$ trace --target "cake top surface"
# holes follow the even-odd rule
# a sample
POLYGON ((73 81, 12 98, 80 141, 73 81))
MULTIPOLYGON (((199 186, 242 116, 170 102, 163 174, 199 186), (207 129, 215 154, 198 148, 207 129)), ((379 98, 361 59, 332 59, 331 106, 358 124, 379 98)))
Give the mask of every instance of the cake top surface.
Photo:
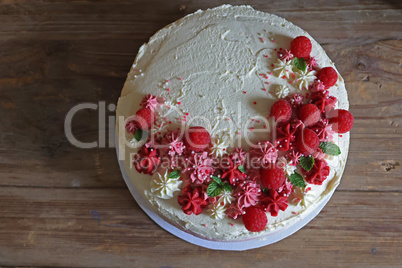
MULTIPOLYGON (((217 201, 210 203, 199 216, 185 214, 178 198, 179 193, 185 191, 186 179, 190 181, 191 175, 182 170, 182 180, 169 175, 176 168, 159 169, 151 175, 138 173, 133 167, 133 157, 140 148, 147 147, 145 139, 139 141, 124 129, 126 121, 144 105, 155 106, 155 123, 147 133, 151 137, 160 140, 173 131, 182 133, 192 126, 201 126, 207 130, 211 138, 211 147, 200 154, 207 154, 206 158, 220 158, 240 147, 246 151, 272 140, 272 133, 276 123, 270 112, 272 105, 279 100, 285 99, 289 102, 298 98, 307 100, 312 92, 311 87, 317 79, 318 71, 325 67, 335 67, 322 48, 307 32, 278 16, 257 11, 249 6, 223 6, 193 13, 163 28, 141 47, 125 83, 117 108, 117 132, 119 136, 120 158, 124 159, 125 167, 135 186, 143 191, 143 197, 147 199, 168 219, 194 233, 209 239, 234 240, 263 236, 294 223, 311 211, 337 187, 343 171, 348 151, 349 134, 334 134, 331 141, 339 147, 341 154, 335 157, 326 156, 325 161, 331 169, 326 180, 320 185, 310 184, 302 188, 294 187, 292 201, 287 209, 276 216, 268 215, 268 225, 262 232, 254 233, 246 229, 239 219, 227 218, 227 206, 239 200, 232 194, 239 185, 230 181, 232 191, 223 187, 217 201), (311 42, 311 57, 314 61, 305 60, 295 61, 290 52, 290 43, 298 36, 307 37, 311 42)), ((324 91, 337 100, 334 109, 348 109, 347 93, 342 78, 339 74, 335 84, 324 91)), ((301 168, 291 164, 287 154, 280 150, 277 156, 267 161, 282 165, 289 183, 289 177, 296 172, 302 174, 301 168)), ((215 178, 199 182, 207 187, 215 178)))
MULTIPOLYGON (((307 93, 299 89, 314 79, 314 72, 309 75, 302 74, 302 71, 284 72, 289 78, 278 77, 281 68, 276 55, 278 50, 287 48, 294 37, 302 35, 309 37, 313 44, 311 54, 315 56, 319 66, 334 66, 323 49, 303 30, 280 17, 257 11, 248 6, 233 7, 225 5, 211 10, 201 11, 191 14, 159 31, 140 50, 126 81, 122 94, 124 96, 132 94, 129 107, 136 109, 144 95, 151 94, 165 98, 167 116, 161 118, 158 125, 169 123, 168 128, 173 129, 184 126, 197 125, 205 127, 213 137, 220 138, 233 147, 240 145, 248 147, 250 143, 265 139, 270 130, 267 119, 271 105, 277 100, 277 92, 283 87, 282 94, 307 93), (301 77, 297 82, 296 76, 301 77)), ((339 89, 334 93, 339 100, 338 107, 347 109, 348 105, 344 83, 340 80, 338 84, 339 89)), ((285 65, 282 69, 292 68, 285 65)))

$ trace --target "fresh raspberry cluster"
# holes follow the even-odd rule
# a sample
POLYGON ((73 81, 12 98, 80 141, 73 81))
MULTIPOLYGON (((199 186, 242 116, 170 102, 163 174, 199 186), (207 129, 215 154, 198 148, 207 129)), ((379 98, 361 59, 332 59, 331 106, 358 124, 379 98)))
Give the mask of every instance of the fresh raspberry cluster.
MULTIPOLYGON (((335 85, 338 79, 338 75, 335 69, 331 67, 325 67, 318 70, 317 69, 318 64, 315 58, 310 56, 312 49, 312 44, 309 38, 305 36, 298 36, 291 41, 290 47, 290 51, 288 55, 291 55, 297 58, 303 58, 307 65, 309 71, 313 70, 317 70, 317 75, 317 81, 321 82, 326 90, 331 87, 335 85)), ((280 54, 279 58, 282 59, 282 54, 280 54)), ((288 57, 287 60, 292 58, 293 57, 288 57)))
MULTIPOLYGON (((334 109, 336 104, 337 100, 334 96, 330 96, 327 89, 335 85, 338 79, 338 75, 335 69, 331 67, 318 68, 317 61, 310 55, 312 48, 312 44, 308 37, 304 36, 298 36, 291 41, 290 48, 290 52, 286 55, 292 55, 298 58, 303 58, 306 62, 309 69, 317 71, 316 79, 310 86, 311 93, 305 98, 296 102, 294 97, 290 96, 286 99, 281 99, 274 103, 271 108, 270 113, 277 123, 276 132, 276 143, 278 150, 285 151, 296 148, 302 154, 310 155, 316 152, 321 141, 328 141, 328 128, 323 129, 323 121, 328 122, 332 130, 338 133, 345 133, 351 130, 353 123, 353 115, 347 110, 334 109), (301 129, 295 129, 294 123, 294 119, 302 121, 301 129), (321 138, 317 136, 317 132, 322 133, 321 138)), ((278 53, 278 57, 281 58, 283 53, 278 53)))
MULTIPOLYGON (((312 184, 321 185, 329 175, 330 169, 324 158, 325 154, 320 146, 322 142, 331 142, 335 132, 342 133, 349 132, 353 124, 353 115, 346 110, 335 109, 337 99, 329 94, 328 89, 337 83, 338 73, 331 67, 318 68, 317 61, 311 56, 312 44, 306 36, 298 36, 291 42, 290 49, 278 53, 278 57, 289 60, 293 57, 304 58, 309 68, 318 71, 316 80, 310 87, 310 93, 305 96, 293 94, 274 103, 271 107, 269 116, 276 124, 271 134, 271 142, 267 140, 254 144, 248 153, 241 148, 235 148, 219 157, 211 156, 211 137, 207 129, 200 126, 194 126, 184 130, 169 131, 161 137, 149 137, 134 158, 134 166, 138 172, 151 175, 161 169, 180 171, 180 179, 184 182, 180 193, 176 198, 184 213, 198 215, 209 205, 216 202, 225 204, 226 216, 233 219, 241 217, 246 229, 252 232, 264 231, 268 222, 267 213, 274 217, 288 208, 288 198, 294 187, 289 176, 284 170, 284 166, 279 164, 278 153, 291 165, 301 167, 303 181, 312 184), (315 160, 309 169, 305 170, 300 157, 309 157, 315 160), (234 200, 226 205, 222 200, 224 191, 228 192, 234 200), (249 163, 258 163, 257 167, 249 163), (164 162, 167 156, 168 162, 164 162)), ((126 124, 126 132, 135 134, 139 130, 151 130, 155 121, 155 111, 158 106, 158 97, 149 95, 141 102, 142 106, 126 124)))

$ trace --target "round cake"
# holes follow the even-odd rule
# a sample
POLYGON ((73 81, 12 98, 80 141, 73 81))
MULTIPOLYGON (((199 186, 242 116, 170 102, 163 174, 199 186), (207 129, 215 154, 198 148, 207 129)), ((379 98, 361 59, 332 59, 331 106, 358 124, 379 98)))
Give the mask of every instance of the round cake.
POLYGON ((344 81, 322 48, 307 32, 278 16, 256 11, 251 6, 223 6, 193 13, 163 28, 141 47, 125 82, 117 108, 117 130, 119 157, 130 180, 142 199, 165 220, 183 230, 203 239, 217 241, 241 241, 265 237, 283 231, 302 220, 334 192, 340 181, 346 162, 349 145, 349 131, 353 124, 353 117, 348 111, 349 106, 344 81))

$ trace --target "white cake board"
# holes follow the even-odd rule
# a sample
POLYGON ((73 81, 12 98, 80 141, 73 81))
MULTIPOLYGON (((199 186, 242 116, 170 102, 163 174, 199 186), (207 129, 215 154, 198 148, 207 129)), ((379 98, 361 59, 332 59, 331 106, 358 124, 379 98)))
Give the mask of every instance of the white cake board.
MULTIPOLYGON (((327 197, 323 201, 319 206, 305 217, 295 224, 287 228, 261 238, 257 238, 238 242, 231 242, 213 241, 200 238, 179 229, 173 225, 167 222, 154 211, 151 205, 148 201, 143 199, 141 195, 131 181, 124 166, 123 160, 118 160, 119 164, 124 180, 136 202, 149 217, 162 228, 174 235, 190 243, 210 249, 217 250, 240 251, 263 247, 277 242, 293 234, 309 223, 313 218, 317 216, 332 196, 332 193, 327 197)), ((116 140, 116 145, 117 157, 119 154, 119 150, 118 141, 116 140)))

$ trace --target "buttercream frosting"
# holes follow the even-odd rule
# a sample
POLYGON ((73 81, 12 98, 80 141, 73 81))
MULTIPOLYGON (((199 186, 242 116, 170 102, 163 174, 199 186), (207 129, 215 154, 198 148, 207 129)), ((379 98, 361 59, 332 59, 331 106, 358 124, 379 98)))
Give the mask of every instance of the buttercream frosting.
POLYGON ((283 85, 280 85, 276 90, 275 94, 279 99, 284 98, 288 96, 290 92, 290 90, 287 86, 283 85))
MULTIPOLYGON (((219 7, 193 13, 167 26, 155 34, 149 41, 141 47, 129 73, 118 102, 117 111, 117 132, 119 139, 120 157, 133 184, 157 211, 169 221, 193 234, 207 239, 225 241, 237 241, 263 237, 291 226, 314 210, 339 184, 344 168, 348 151, 349 133, 335 136, 333 141, 340 147, 342 154, 331 160, 331 172, 321 186, 309 185, 310 190, 296 188, 300 191, 292 194, 298 202, 290 202, 288 209, 279 212, 277 217, 268 216, 268 226, 263 232, 253 233, 246 230, 241 220, 242 209, 237 202, 227 199, 226 217, 219 219, 222 214, 215 208, 216 218, 205 212, 198 215, 188 215, 183 212, 176 198, 164 199, 160 196, 171 197, 175 192, 162 185, 169 185, 170 189, 178 189, 180 180, 164 184, 165 176, 155 172, 151 187, 149 175, 138 173, 132 166, 132 157, 139 149, 129 147, 124 127, 124 120, 135 113, 141 107, 140 103, 144 96, 151 94, 163 99, 152 133, 172 131, 191 125, 199 125, 205 127, 213 138, 221 136, 229 137, 225 142, 230 150, 236 147, 242 147, 247 150, 260 141, 267 140, 270 132, 269 124, 263 124, 273 103, 278 99, 269 93, 281 86, 288 86, 290 94, 305 94, 299 90, 310 86, 316 76, 313 71, 300 72, 295 69, 291 61, 278 61, 275 49, 288 48, 291 40, 297 36, 303 35, 308 37, 312 44, 312 54, 320 67, 328 66, 335 67, 322 48, 308 33, 282 18, 255 10, 249 6, 236 6, 224 5, 219 7), (261 37, 268 41, 260 42, 261 37)), ((337 97, 336 109, 348 109, 349 104, 343 80, 340 76, 336 86, 329 89, 330 95, 337 97)), ((204 160, 203 166, 198 165, 200 159, 192 159, 198 162, 188 171, 188 175, 193 181, 210 179, 205 171, 209 169, 204 160)), ((264 154, 261 160, 274 161, 275 154, 264 154)), ((254 195, 246 201, 253 202, 254 195)))
POLYGON ((231 204, 234 199, 236 199, 232 196, 231 192, 224 190, 223 190, 220 197, 219 197, 218 201, 219 203, 223 203, 225 206, 231 204))
POLYGON ((303 70, 297 70, 296 75, 296 80, 299 86, 299 87, 300 90, 304 89, 308 89, 310 84, 315 80, 316 76, 315 77, 316 72, 313 70, 314 71, 310 71, 307 69, 303 70))
POLYGON ((223 156, 227 151, 228 147, 228 143, 227 145, 226 142, 219 138, 214 141, 212 141, 212 143, 211 152, 214 156, 219 157, 223 156))
POLYGON ((158 172, 155 173, 151 182, 151 192, 155 194, 155 196, 156 196, 163 199, 169 199, 173 197, 174 192, 178 191, 181 189, 179 188, 182 183, 182 181, 177 178, 175 179, 169 178, 169 175, 167 169, 163 175, 158 172))
POLYGON ((220 220, 224 218, 226 215, 225 210, 226 212, 226 208, 224 204, 219 202, 214 202, 216 203, 211 204, 208 210, 208 213, 209 211, 211 217, 214 219, 220 220))
POLYGON ((290 74, 293 73, 293 66, 291 61, 290 60, 282 59, 284 60, 278 59, 276 63, 274 64, 274 68, 273 70, 277 72, 278 77, 280 77, 284 76, 287 78, 289 78, 290 74))
POLYGON ((285 173, 288 177, 294 173, 296 169, 296 167, 297 166, 293 165, 292 160, 288 160, 284 157, 283 156, 278 158, 278 165, 283 169, 285 173))

